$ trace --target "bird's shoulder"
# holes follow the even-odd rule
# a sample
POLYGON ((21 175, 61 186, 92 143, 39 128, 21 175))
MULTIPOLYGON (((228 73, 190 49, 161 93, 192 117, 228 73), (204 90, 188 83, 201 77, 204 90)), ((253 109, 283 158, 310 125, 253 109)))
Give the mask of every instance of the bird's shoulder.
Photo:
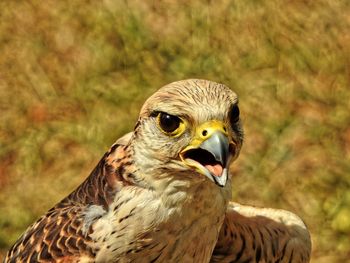
POLYGON ((92 240, 90 236, 93 224, 106 213, 110 205, 118 193, 126 186, 133 185, 133 161, 127 143, 132 135, 128 134, 119 139, 104 155, 95 168, 83 183, 29 227, 26 231, 12 247, 5 258, 4 262, 12 262, 12 260, 29 261, 33 260, 37 262, 68 262, 85 261, 89 262, 94 256, 95 252, 91 245, 92 240))
POLYGON ((51 209, 28 229, 20 238, 10 250, 5 258, 4 262, 11 262, 14 260, 21 262, 63 262, 67 261, 72 262, 76 262, 83 257, 86 258, 92 258, 93 252, 89 246, 91 240, 84 229, 83 218, 83 207, 71 206, 70 207, 58 208, 55 207, 51 209))
POLYGON ((248 261, 257 262, 263 261, 270 262, 297 262, 302 263, 309 262, 311 251, 311 243, 310 234, 304 222, 295 214, 286 210, 267 208, 262 208, 238 204, 231 201, 226 212, 225 219, 220 231, 219 237, 215 248, 213 254, 211 262, 227 262, 225 261, 244 262, 248 261))

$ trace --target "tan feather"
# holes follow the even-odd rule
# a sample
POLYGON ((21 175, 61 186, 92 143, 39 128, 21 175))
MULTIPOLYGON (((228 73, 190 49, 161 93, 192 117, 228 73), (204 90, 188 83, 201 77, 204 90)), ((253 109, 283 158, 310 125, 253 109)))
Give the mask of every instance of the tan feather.
POLYGON ((303 221, 296 215, 288 211, 278 209, 251 207, 231 202, 228 207, 223 225, 222 226, 218 240, 212 256, 211 262, 289 262, 298 263, 309 262, 310 259, 311 245, 310 235, 303 221))

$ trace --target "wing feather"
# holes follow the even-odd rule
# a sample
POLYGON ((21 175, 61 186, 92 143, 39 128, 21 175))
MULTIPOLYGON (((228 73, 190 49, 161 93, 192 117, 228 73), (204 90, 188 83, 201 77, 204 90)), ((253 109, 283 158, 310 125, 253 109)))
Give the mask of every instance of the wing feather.
POLYGON ((25 262, 56 262, 68 256, 72 262, 78 260, 81 255, 88 257, 93 257, 93 251, 89 247, 90 238, 82 233, 83 207, 73 207, 59 208, 53 208, 47 214, 42 217, 27 230, 10 250, 7 255, 4 262, 12 262, 16 261, 25 262))
POLYGON ((130 163, 129 157, 126 153, 127 146, 116 143, 111 148, 103 157, 87 179, 74 191, 60 202, 37 221, 29 227, 8 252, 3 262, 82 262, 80 261, 88 262, 92 261, 96 252, 92 247, 92 241, 89 235, 92 229, 92 225, 108 207, 113 200, 117 192, 125 185, 131 184, 122 174, 118 173, 120 167, 123 167, 125 163, 130 163))
POLYGON ((211 262, 282 262, 303 263, 310 262, 311 244, 310 235, 305 225, 299 217, 292 213, 284 210, 246 206, 231 202, 228 207, 223 225, 221 229, 217 243, 212 256, 211 262))

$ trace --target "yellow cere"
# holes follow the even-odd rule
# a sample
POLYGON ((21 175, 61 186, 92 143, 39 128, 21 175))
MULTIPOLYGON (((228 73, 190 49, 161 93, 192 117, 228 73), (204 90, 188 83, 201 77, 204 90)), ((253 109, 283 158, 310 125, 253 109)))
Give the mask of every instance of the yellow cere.
POLYGON ((218 131, 222 132, 223 134, 228 135, 226 125, 221 121, 215 120, 212 120, 205 122, 198 126, 196 130, 195 135, 191 143, 182 151, 186 151, 191 149, 198 148, 201 143, 207 139, 214 133, 218 131))

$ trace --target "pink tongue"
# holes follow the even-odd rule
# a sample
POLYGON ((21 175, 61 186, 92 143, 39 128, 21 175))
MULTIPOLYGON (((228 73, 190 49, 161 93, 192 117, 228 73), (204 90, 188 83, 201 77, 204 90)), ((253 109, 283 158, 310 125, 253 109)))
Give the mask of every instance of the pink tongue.
POLYGON ((223 167, 219 164, 214 164, 216 165, 205 165, 205 168, 209 170, 212 174, 218 177, 220 177, 221 176, 223 171, 223 167))

